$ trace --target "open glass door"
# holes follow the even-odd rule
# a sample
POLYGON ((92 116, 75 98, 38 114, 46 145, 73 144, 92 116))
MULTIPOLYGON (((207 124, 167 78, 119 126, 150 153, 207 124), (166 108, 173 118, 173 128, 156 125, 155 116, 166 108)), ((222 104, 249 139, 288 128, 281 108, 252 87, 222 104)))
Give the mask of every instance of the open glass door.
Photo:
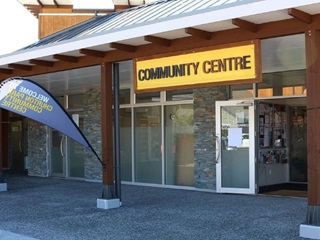
POLYGON ((216 168, 217 184, 217 192, 230 193, 255 194, 255 161, 254 114, 254 106, 253 101, 221 101, 216 103, 216 132, 217 142, 216 146, 217 158, 216 168))

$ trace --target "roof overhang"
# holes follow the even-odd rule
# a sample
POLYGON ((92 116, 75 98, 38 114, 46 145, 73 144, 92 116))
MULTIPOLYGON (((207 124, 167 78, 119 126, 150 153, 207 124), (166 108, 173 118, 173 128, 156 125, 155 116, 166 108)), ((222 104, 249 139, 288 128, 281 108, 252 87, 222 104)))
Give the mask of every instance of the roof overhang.
MULTIPOLYGON (((312 0, 284 0, 280 1, 276 0, 262 0, 258 1, 246 0, 239 4, 229 5, 225 7, 203 10, 147 22, 105 32, 51 44, 27 50, 22 50, 5 55, 0 57, 0 78, 6 76, 10 76, 10 71, 16 67, 21 65, 26 66, 33 66, 37 61, 60 61, 53 56, 62 55, 67 55, 73 57, 81 57, 86 55, 85 51, 79 51, 83 49, 94 51, 101 51, 107 53, 119 49, 119 45, 113 43, 118 43, 136 47, 147 45, 151 42, 146 40, 146 36, 152 36, 161 39, 166 39, 170 41, 189 37, 197 34, 188 32, 187 29, 194 29, 213 34, 220 31, 242 28, 248 31, 253 31, 252 37, 255 37, 254 29, 250 29, 250 26, 257 26, 273 22, 294 19, 308 26, 311 23, 305 23, 303 19, 299 19, 301 14, 304 16, 316 16, 320 14, 320 1, 312 0), (9 74, 6 75, 6 69, 9 74)), ((52 71, 46 68, 43 73, 52 71)), ((63 69, 59 67, 53 72, 63 69)))
POLYGON ((156 1, 154 0, 94 0, 90 1, 76 0, 16 0, 19 2, 27 9, 37 18, 44 8, 71 8, 75 11, 84 11, 82 10, 91 11, 116 11, 144 4, 149 2, 156 1))

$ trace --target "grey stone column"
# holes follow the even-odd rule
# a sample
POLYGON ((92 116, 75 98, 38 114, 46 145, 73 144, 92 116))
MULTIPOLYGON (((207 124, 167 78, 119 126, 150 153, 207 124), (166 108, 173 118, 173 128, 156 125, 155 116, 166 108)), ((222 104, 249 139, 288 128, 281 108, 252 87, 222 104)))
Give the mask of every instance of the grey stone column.
POLYGON ((195 163, 194 168, 194 182, 196 188, 209 189, 216 189, 216 166, 215 159, 216 161, 215 140, 216 133, 215 124, 216 124, 215 117, 215 102, 221 100, 228 100, 227 87, 213 87, 211 88, 204 88, 194 89, 194 135, 195 139, 194 146, 194 159, 195 163))
MULTIPOLYGON (((92 89, 85 92, 84 103, 84 127, 83 132, 87 139, 100 157, 101 155, 101 93, 100 89, 92 89)), ((93 153, 89 151, 85 151, 85 178, 92 180, 102 180, 101 164, 93 153)))
POLYGON ((29 163, 28 174, 34 176, 48 176, 48 167, 46 147, 46 126, 30 119, 28 119, 28 153, 29 163))

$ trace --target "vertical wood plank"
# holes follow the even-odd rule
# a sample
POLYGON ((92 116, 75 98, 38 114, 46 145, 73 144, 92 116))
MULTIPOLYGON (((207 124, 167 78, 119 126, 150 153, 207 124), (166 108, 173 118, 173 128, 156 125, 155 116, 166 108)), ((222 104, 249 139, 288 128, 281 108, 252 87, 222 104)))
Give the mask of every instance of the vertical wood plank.
POLYGON ((112 96, 113 96, 112 91, 112 63, 102 63, 101 66, 101 115, 102 145, 102 161, 105 165, 106 169, 103 173, 102 179, 103 181, 103 185, 113 185, 114 175, 113 152, 113 124, 112 103, 113 105, 112 96))
POLYGON ((308 30, 305 35, 306 43, 306 75, 307 97, 307 137, 308 181, 308 205, 314 206, 316 205, 320 205, 320 134, 320 126, 319 128, 320 120, 320 98, 319 96, 320 90, 320 31, 319 30, 308 30))

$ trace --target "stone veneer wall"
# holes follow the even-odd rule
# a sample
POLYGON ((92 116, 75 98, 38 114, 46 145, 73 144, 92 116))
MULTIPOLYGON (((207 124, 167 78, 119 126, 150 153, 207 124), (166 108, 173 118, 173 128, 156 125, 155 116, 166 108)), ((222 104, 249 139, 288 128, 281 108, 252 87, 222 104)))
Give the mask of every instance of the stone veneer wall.
POLYGON ((28 173, 29 175, 38 176, 48 176, 48 166, 46 148, 46 126, 30 119, 28 119, 28 154, 29 164, 28 173))
MULTIPOLYGON (((101 151, 101 93, 100 89, 90 89, 85 93, 84 100, 84 127, 83 132, 86 137, 101 159, 102 158, 101 151)), ((84 165, 85 171, 85 178, 92 180, 102 180, 102 168, 100 163, 95 155, 90 151, 85 151, 85 161, 84 165)))
POLYGON ((215 87, 213 88, 202 88, 194 89, 194 159, 195 163, 194 168, 194 183, 196 188, 211 189, 216 189, 216 167, 215 160, 216 162, 215 139, 216 132, 215 125, 215 102, 219 100, 228 100, 227 87, 215 87))

